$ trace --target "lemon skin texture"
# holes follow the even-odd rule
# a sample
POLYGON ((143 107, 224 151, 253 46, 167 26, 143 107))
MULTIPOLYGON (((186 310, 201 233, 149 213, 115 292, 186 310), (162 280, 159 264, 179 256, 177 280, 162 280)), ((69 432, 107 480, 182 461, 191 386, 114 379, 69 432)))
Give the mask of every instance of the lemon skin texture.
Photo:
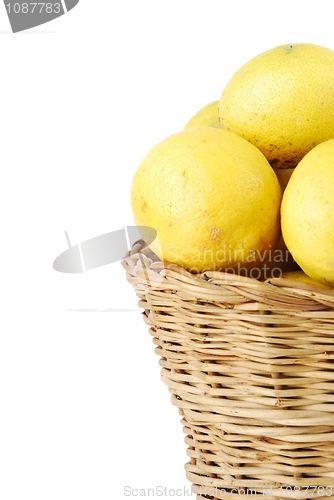
POLYGON ((334 285, 334 140, 332 139, 317 146, 304 157, 295 169, 284 192, 281 208, 281 219, 282 235, 287 246, 296 261, 304 272, 310 277, 315 280, 328 285, 334 285))
POLYGON ((158 236, 150 246, 160 259, 180 265, 193 272, 202 272, 206 270, 219 270, 228 268, 240 270, 241 264, 249 267, 254 266, 268 249, 277 244, 280 234, 279 213, 282 193, 276 175, 263 155, 258 149, 237 135, 219 128, 203 127, 180 132, 167 138, 151 149, 138 168, 134 176, 131 193, 132 208, 136 225, 153 227, 157 232, 158 236))
POLYGON ((282 168, 295 167, 305 155, 315 146, 334 137, 334 51, 317 45, 304 43, 279 46, 260 54, 249 61, 232 77, 223 92, 219 104, 220 126, 245 138, 261 150, 273 167, 282 168))
POLYGON ((215 101, 210 103, 204 107, 193 116, 187 123, 184 128, 184 130, 193 128, 204 127, 209 126, 219 128, 220 124, 218 111, 218 107, 219 101, 215 101))

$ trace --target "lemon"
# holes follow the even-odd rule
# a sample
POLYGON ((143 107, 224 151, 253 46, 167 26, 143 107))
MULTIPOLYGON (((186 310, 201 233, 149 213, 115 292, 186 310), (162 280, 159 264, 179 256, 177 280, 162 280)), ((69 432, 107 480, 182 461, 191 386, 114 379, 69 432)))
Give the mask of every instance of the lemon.
POLYGON ((318 144, 334 137, 334 51, 314 44, 301 43, 279 46, 260 54, 249 61, 232 77, 223 92, 219 104, 220 126, 242 136, 260 149, 273 167, 284 168, 296 166, 306 153, 318 144))
POLYGON ((218 107, 219 101, 215 101, 208 104, 196 113, 187 123, 183 129, 186 130, 191 128, 195 128, 207 126, 210 126, 219 128, 220 126, 218 111, 218 107))
POLYGON ((240 271, 251 267, 261 260, 268 249, 276 245, 280 235, 279 213, 281 200, 281 189, 275 173, 260 151, 244 139, 228 131, 212 127, 203 127, 180 132, 165 139, 150 150, 137 169, 132 184, 131 199, 134 218, 137 225, 150 227, 156 230, 158 237, 149 246, 162 260, 180 265, 193 272, 223 269, 240 271))
POLYGON ((281 219, 282 235, 287 246, 296 261, 304 272, 314 280, 327 284, 334 284, 334 138, 317 146, 304 157, 295 169, 284 192, 281 209, 281 219))
POLYGON ((328 289, 332 289, 332 287, 327 284, 317 282, 311 278, 302 271, 300 270, 296 271, 286 272, 282 274, 282 278, 290 280, 304 283, 328 289))

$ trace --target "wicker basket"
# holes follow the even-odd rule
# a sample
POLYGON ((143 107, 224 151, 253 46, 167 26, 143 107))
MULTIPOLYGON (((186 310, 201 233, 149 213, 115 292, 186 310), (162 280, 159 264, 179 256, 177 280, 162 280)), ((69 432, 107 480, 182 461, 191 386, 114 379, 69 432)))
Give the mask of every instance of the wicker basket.
POLYGON ((247 277, 221 272, 206 272, 195 276, 178 266, 161 262, 141 241, 136 244, 122 262, 128 279, 140 299, 139 306, 144 309, 143 316, 156 345, 155 352, 160 356, 161 378, 169 388, 172 403, 178 407, 186 435, 189 460, 185 465, 186 475, 199 499, 243 498, 247 495, 269 498, 334 498, 334 292, 302 283, 276 278, 263 282, 247 277))

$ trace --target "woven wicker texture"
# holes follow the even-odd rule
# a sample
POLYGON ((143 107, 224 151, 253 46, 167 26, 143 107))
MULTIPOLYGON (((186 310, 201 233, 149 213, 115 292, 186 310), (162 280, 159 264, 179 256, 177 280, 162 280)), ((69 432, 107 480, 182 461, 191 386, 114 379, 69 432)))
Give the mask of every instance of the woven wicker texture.
POLYGON ((248 495, 269 499, 280 498, 334 498, 334 292, 303 283, 276 278, 263 283, 251 278, 220 272, 207 272, 200 275, 194 275, 175 265, 163 263, 139 241, 122 261, 128 281, 133 285, 160 360, 162 381, 169 387, 172 403, 179 408, 185 433, 189 459, 185 466, 187 477, 197 494, 197 498, 244 498, 248 495))

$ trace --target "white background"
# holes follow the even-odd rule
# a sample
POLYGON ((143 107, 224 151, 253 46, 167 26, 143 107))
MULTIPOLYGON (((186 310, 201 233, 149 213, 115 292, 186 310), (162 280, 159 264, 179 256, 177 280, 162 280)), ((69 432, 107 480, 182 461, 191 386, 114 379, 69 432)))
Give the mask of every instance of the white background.
POLYGON ((191 116, 207 103, 219 99, 224 87, 235 71, 250 58, 267 49, 286 43, 311 42, 334 49, 332 2, 251 1, 143 0, 93 1, 81 0, 77 7, 61 18, 26 32, 11 34, 4 5, 0 4, 0 97, 1 319, 0 342, 0 500, 106 500, 126 498, 124 487, 147 490, 161 486, 167 489, 166 498, 184 488, 191 490, 182 468, 187 460, 183 434, 177 409, 171 405, 167 388, 159 379, 159 367, 150 336, 137 308, 137 300, 120 264, 113 264, 82 275, 67 275, 53 271, 52 262, 67 246, 64 231, 68 231, 72 244, 133 224, 129 195, 134 172, 149 149, 170 134, 180 131, 191 116), (121 312, 72 312, 67 309, 86 309, 131 309, 121 312))

